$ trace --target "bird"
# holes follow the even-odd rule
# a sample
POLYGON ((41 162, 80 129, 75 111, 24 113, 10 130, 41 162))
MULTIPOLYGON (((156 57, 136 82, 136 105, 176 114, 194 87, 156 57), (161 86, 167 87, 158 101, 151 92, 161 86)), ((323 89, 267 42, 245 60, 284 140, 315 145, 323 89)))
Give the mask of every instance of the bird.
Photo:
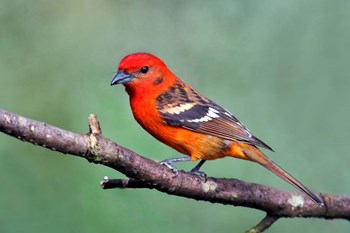
POLYGON ((316 204, 323 205, 323 201, 300 182, 268 158, 259 148, 273 151, 271 147, 256 137, 234 116, 229 111, 202 95, 192 87, 184 82, 171 71, 161 59, 152 54, 143 52, 126 55, 120 62, 116 73, 111 81, 111 85, 123 84, 128 95, 131 108, 134 118, 148 133, 161 142, 185 155, 185 157, 168 159, 160 162, 178 174, 178 170, 171 164, 176 162, 193 161, 200 161, 190 172, 206 177, 205 173, 199 170, 205 161, 228 157, 232 157, 258 163, 305 194, 316 204))

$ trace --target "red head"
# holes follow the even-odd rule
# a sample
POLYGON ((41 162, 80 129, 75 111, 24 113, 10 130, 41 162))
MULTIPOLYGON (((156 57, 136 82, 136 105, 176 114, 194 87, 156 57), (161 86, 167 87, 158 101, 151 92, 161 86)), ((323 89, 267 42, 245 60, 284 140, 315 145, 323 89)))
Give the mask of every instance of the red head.
POLYGON ((121 61, 118 67, 118 73, 114 77, 110 85, 123 84, 126 88, 126 89, 129 94, 142 93, 155 92, 155 90, 162 90, 162 87, 168 87, 170 83, 174 82, 176 78, 167 67, 160 59, 153 55, 148 53, 136 53, 125 56, 121 61))

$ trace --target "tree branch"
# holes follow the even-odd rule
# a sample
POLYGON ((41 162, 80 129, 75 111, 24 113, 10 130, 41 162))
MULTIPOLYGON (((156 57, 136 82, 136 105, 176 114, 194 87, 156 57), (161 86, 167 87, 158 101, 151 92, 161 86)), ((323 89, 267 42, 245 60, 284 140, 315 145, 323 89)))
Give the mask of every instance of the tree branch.
POLYGON ((86 135, 78 134, 61 129, 42 122, 29 119, 0 109, 0 131, 24 141, 66 154, 82 157, 93 163, 105 165, 118 171, 133 179, 110 180, 105 178, 101 183, 102 188, 146 188, 155 189, 168 194, 216 203, 248 207, 261 210, 267 213, 266 220, 262 220, 257 226, 260 232, 268 227, 280 217, 313 217, 330 219, 339 218, 350 220, 350 196, 320 194, 326 204, 322 207, 317 205, 302 194, 283 191, 274 188, 233 179, 221 179, 208 177, 207 181, 199 176, 181 171, 176 178, 169 169, 147 158, 141 156, 103 137, 95 115, 90 115, 90 133, 86 135))

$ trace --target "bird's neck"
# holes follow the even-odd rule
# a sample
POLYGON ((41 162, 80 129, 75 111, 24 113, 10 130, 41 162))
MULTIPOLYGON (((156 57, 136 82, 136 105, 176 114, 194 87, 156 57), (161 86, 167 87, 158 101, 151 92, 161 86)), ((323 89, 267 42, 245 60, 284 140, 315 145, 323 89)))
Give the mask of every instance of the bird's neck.
POLYGON ((155 86, 148 85, 132 86, 125 86, 126 90, 129 95, 131 108, 133 112, 135 119, 143 126, 141 127, 147 128, 147 125, 142 122, 146 119, 159 119, 157 108, 157 97, 170 89, 174 85, 177 80, 176 76, 174 79, 164 79, 163 82, 155 86))

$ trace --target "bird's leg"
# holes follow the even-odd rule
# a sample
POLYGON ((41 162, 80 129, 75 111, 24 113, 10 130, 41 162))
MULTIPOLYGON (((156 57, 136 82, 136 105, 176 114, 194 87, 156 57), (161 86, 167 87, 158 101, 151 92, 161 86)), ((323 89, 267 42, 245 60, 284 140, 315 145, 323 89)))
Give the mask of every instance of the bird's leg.
POLYGON ((178 174, 178 169, 171 164, 177 162, 183 162, 192 160, 189 158, 191 157, 181 157, 179 158, 175 158, 164 160, 160 162, 158 162, 162 165, 164 165, 174 172, 175 176, 179 175, 178 174))
POLYGON ((200 176, 205 178, 205 180, 207 180, 207 176, 205 172, 199 171, 199 170, 206 160, 202 160, 189 172, 195 174, 196 174, 200 176))

